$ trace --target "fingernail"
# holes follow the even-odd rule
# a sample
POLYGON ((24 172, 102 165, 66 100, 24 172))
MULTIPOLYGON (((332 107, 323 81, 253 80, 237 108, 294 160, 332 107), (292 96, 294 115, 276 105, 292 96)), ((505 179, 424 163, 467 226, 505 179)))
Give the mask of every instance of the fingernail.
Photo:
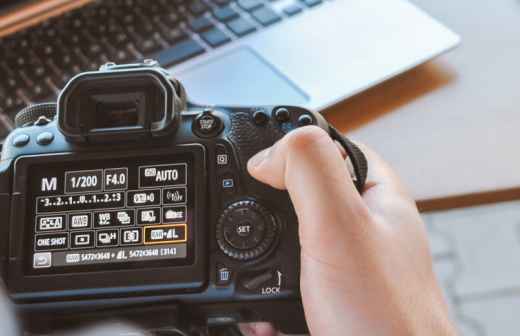
POLYGON ((260 165, 261 163, 265 161, 265 159, 269 157, 271 151, 271 147, 269 147, 259 152, 252 157, 250 159, 248 163, 251 167, 256 167, 260 165))

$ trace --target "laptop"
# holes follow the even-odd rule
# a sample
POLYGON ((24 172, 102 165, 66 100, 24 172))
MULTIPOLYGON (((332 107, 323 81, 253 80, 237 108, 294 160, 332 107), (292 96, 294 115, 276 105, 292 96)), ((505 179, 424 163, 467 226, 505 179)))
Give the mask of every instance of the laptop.
POLYGON ((460 40, 455 33, 406 0, 107 0, 103 1, 69 0, 25 1, 0 0, 0 109, 0 140, 12 129, 14 114, 26 105, 55 99, 58 92, 71 77, 78 72, 96 69, 105 62, 127 63, 148 58, 155 58, 183 82, 191 99, 197 103, 232 105, 293 104, 320 111, 349 97, 428 60, 456 46, 460 40))

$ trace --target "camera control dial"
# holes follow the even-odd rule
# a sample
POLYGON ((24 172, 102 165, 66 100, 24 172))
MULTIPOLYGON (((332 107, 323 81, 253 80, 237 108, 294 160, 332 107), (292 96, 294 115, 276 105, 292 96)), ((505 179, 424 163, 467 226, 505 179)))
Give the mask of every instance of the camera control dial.
POLYGON ((253 259, 258 257, 265 253, 273 244, 276 239, 279 230, 277 222, 273 215, 263 206, 252 200, 242 200, 234 203, 227 207, 219 218, 217 225, 217 241, 220 248, 225 254, 232 258, 245 261, 253 259))

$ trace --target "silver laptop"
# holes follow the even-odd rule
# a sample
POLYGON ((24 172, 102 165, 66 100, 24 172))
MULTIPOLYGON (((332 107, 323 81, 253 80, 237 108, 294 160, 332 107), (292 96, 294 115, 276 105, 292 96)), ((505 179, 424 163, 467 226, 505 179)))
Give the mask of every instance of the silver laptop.
POLYGON ((293 104, 320 110, 424 62, 457 45, 460 37, 406 0, 107 0, 103 1, 71 0, 34 1, 28 0, 0 0, 0 61, 0 140, 11 130, 14 114, 26 105, 53 99, 70 77, 79 72, 96 69, 105 62, 127 63, 146 58, 156 58, 184 83, 192 100, 200 103, 234 105, 293 104))
MULTIPOLYGON (((420 64, 458 45, 461 38, 446 27, 406 0, 331 0, 307 9, 303 13, 257 33, 171 69, 185 84, 192 99, 198 102, 207 102, 217 104, 294 104, 317 110, 321 110, 420 64)), ((274 9, 281 12, 294 0, 280 0, 273 3, 274 9)))

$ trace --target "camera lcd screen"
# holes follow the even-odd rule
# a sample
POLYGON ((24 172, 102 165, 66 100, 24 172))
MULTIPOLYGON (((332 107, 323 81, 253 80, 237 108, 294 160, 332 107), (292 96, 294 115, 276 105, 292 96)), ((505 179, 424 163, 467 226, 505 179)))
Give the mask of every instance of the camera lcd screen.
POLYGON ((193 220, 194 185, 190 170, 192 159, 190 154, 182 153, 169 156, 83 161, 75 161, 34 165, 29 168, 28 217, 26 221, 26 272, 31 275, 134 268, 184 265, 193 264, 194 240, 192 236, 193 220))

